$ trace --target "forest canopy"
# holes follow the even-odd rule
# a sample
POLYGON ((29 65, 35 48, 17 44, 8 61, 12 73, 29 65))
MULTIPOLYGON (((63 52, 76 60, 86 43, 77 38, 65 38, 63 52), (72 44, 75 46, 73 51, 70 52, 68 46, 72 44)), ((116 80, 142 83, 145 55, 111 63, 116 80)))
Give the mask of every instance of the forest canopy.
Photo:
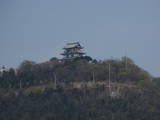
POLYGON ((49 60, 49 61, 41 63, 37 63, 32 61, 25 60, 19 65, 18 69, 14 69, 12 68, 7 71, 5 71, 1 73, 0 80, 0 87, 5 88, 17 88, 19 85, 20 80, 22 83, 22 87, 26 88, 35 85, 45 84, 51 82, 54 78, 54 74, 58 75, 57 76, 57 81, 60 82, 66 82, 64 83, 71 82, 72 82, 92 81, 92 75, 94 71, 95 75, 96 81, 107 81, 109 76, 109 70, 108 66, 110 63, 111 69, 111 78, 112 82, 122 82, 120 83, 127 82, 135 83, 144 80, 149 80, 154 78, 147 72, 135 64, 133 60, 132 59, 127 57, 123 57, 120 59, 109 59, 101 61, 96 61, 98 60, 93 59, 89 56, 85 56, 83 57, 79 57, 72 60, 58 60, 60 59, 54 57, 49 60))

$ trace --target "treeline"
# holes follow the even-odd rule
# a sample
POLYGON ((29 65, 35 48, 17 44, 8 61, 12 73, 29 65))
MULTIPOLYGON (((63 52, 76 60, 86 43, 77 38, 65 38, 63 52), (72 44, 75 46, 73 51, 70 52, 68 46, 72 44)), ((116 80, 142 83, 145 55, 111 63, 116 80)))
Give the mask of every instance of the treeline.
POLYGON ((88 56, 84 56, 86 57, 76 58, 72 60, 60 60, 56 58, 53 58, 46 62, 42 63, 36 63, 32 61, 26 61, 22 62, 18 68, 19 69, 12 69, 12 68, 7 71, 4 71, 0 73, 0 87, 3 88, 19 88, 21 83, 21 85, 24 88, 30 87, 35 85, 46 84, 53 81, 54 77, 55 73, 57 77, 57 82, 74 82, 91 81, 93 78, 93 73, 94 71, 95 80, 98 81, 106 81, 108 80, 109 70, 108 66, 110 63, 111 69, 111 78, 112 82, 130 82, 135 83, 141 80, 146 80, 153 79, 152 76, 141 68, 136 65, 131 59, 126 57, 122 57, 121 59, 110 59, 102 61, 98 61, 88 56))

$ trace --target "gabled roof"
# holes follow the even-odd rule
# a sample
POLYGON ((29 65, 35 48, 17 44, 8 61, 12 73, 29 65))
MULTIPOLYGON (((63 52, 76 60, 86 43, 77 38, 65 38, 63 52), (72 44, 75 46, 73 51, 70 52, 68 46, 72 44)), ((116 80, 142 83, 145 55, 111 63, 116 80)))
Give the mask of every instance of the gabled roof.
POLYGON ((73 43, 67 43, 64 48, 65 49, 73 48, 77 47, 81 47, 82 46, 78 43, 80 42, 77 42, 73 43))

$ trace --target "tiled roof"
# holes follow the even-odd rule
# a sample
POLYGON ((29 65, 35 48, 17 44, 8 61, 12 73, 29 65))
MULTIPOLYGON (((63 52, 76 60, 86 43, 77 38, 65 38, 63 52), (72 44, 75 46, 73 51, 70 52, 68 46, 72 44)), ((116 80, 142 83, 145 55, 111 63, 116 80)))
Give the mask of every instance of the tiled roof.
POLYGON ((66 49, 69 48, 80 47, 80 45, 77 41, 76 43, 70 43, 66 44, 64 48, 66 49))

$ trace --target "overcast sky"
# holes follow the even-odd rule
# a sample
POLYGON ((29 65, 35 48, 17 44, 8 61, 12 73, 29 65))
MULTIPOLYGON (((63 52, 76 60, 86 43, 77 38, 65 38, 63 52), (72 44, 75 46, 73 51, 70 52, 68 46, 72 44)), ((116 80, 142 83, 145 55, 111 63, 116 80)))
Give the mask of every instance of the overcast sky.
POLYGON ((136 64, 143 68, 155 76, 160 76, 160 28, 160 0, 0 0, 0 66, 4 65, 8 67, 16 67, 24 60, 30 60, 38 62, 48 61, 52 56, 60 57, 61 50, 64 45, 69 42, 79 41, 83 46, 87 55, 97 59, 118 58, 125 55, 125 53, 134 60, 136 64))

